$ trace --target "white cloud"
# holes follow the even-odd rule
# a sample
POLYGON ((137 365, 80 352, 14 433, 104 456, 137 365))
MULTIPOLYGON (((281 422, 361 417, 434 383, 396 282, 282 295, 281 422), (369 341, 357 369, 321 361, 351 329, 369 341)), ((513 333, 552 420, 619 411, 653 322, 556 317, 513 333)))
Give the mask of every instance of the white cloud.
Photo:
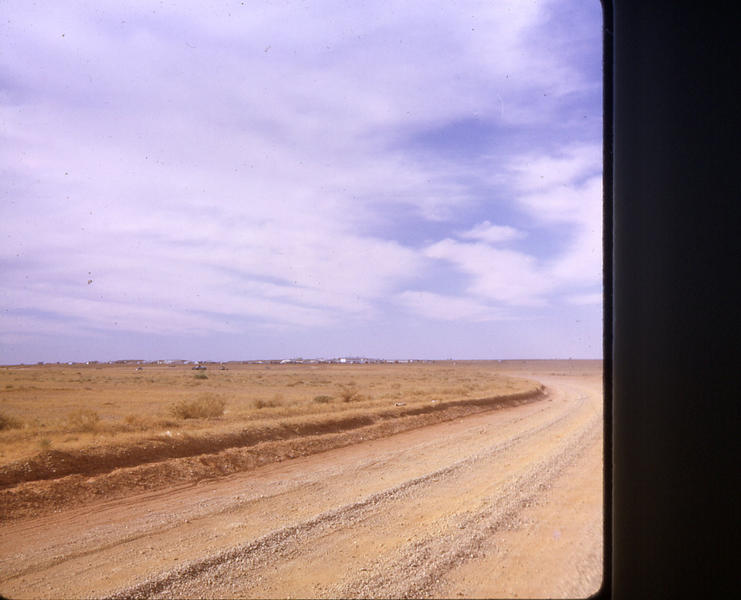
POLYGON ((471 284, 467 287, 468 292, 477 296, 513 305, 537 306, 544 303, 543 296, 553 285, 546 273, 540 270, 535 259, 527 254, 511 250, 494 248, 486 244, 478 243, 460 243, 448 238, 425 248, 425 255, 431 258, 440 259, 453 263, 462 271, 471 277, 471 284))
POLYGON ((525 237, 525 233, 510 226, 494 225, 487 220, 474 226, 469 230, 457 233, 460 238, 478 240, 492 244, 510 241, 525 237))
POLYGON ((556 221, 572 220, 578 217, 579 200, 572 200, 568 194, 569 189, 582 184, 587 180, 602 175, 602 150, 599 145, 587 144, 571 144, 560 149, 559 154, 526 154, 513 158, 508 166, 515 188, 522 194, 520 201, 538 218, 556 221), (557 198, 548 199, 553 193, 560 194, 557 198))
POLYGON ((406 308, 409 313, 429 319, 453 321, 492 321, 507 318, 501 309, 494 308, 486 304, 468 298, 450 296, 424 291, 408 291, 396 295, 396 301, 406 308))
POLYGON ((567 248, 550 262, 549 270, 555 278, 563 282, 589 283, 600 281, 602 274, 602 226, 603 212, 602 181, 601 176, 593 176, 583 182, 559 185, 518 197, 519 204, 535 219, 545 222, 554 227, 561 227, 571 232, 571 239, 567 248))
POLYGON ((5 344, 18 343, 29 340, 38 335, 59 336, 66 336, 81 335, 80 324, 48 317, 24 315, 14 313, 0 312, 0 334, 5 344))
MULTIPOLYGON (((63 252, 64 263, 38 270, 30 283, 19 269, 15 278, 6 279, 8 305, 55 312, 68 318, 75 317, 99 324, 117 321, 117 327, 151 331, 168 329, 224 329, 217 324, 234 317, 263 319, 303 326, 318 326, 346 317, 370 318, 374 311, 371 303, 390 292, 399 280, 409 276, 420 262, 413 252, 396 243, 355 236, 348 233, 333 235, 325 230, 298 230, 272 223, 258 227, 252 226, 222 227, 212 236, 202 237, 202 229, 197 222, 186 220, 172 232, 162 225, 157 237, 140 236, 133 239, 122 232, 107 232, 109 239, 91 244, 97 250, 89 254, 68 249, 63 252), (34 294, 12 295, 13 291, 30 290, 34 294), (194 312, 213 317, 192 316, 194 312), (189 229, 197 232, 189 239, 189 229)), ((56 248, 68 248, 75 243, 75 235, 56 238, 56 248)), ((31 242, 27 254, 43 259, 46 249, 31 242)))
POLYGON ((379 317, 382 299, 398 297, 404 306, 427 304, 431 319, 454 313, 478 320, 495 314, 489 304, 540 306, 562 281, 589 282, 581 274, 594 271, 595 226, 593 207, 585 218, 572 193, 592 198, 597 165, 588 146, 569 146, 560 157, 537 151, 510 165, 495 165, 493 180, 514 176, 517 205, 544 226, 573 226, 574 244, 551 264, 503 246, 527 235, 494 215, 483 222, 474 182, 486 180, 485 170, 467 158, 446 160, 420 156, 402 142, 420 131, 434 130, 475 116, 495 125, 546 127, 560 105, 545 99, 576 94, 588 84, 579 70, 540 43, 537 34, 553 8, 547 3, 514 0, 501 3, 469 2, 464 9, 448 2, 277 4, 148 6, 108 3, 38 6, 24 2, 8 3, 7 40, 0 61, 5 89, 0 97, 0 161, 6 166, 0 211, 6 234, 0 240, 0 260, 6 268, 4 303, 13 310, 36 310, 93 330, 122 329, 163 333, 225 331, 245 322, 310 327, 379 317), (468 297, 402 290, 414 286, 436 260, 453 265, 469 278, 468 297), (429 227, 440 242, 424 245, 410 233, 388 233, 403 214, 412 222, 407 231, 429 227))
POLYGON ((587 293, 585 294, 578 294, 569 296, 565 299, 569 304, 580 305, 601 305, 603 301, 603 293, 587 293))
MULTIPOLYGON (((477 298, 492 300, 512 306, 541 306, 551 303, 554 293, 600 283, 602 275, 602 186, 599 147, 588 145, 566 146, 557 156, 548 154, 519 156, 512 160, 509 169, 513 173, 516 205, 532 220, 534 228, 546 228, 568 234, 566 245, 552 256, 538 259, 533 253, 492 246, 522 237, 522 232, 507 225, 493 225, 487 221, 457 235, 476 243, 460 242, 447 238, 425 248, 426 257, 450 262, 471 279, 465 291, 477 298)), ((577 294, 572 297, 585 298, 584 294, 577 294)))

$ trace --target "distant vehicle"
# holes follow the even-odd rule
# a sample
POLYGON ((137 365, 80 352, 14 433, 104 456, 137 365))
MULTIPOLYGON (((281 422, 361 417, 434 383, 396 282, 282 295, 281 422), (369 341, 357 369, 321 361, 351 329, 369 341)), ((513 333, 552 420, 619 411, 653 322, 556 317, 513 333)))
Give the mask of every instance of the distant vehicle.
POLYGON ((208 368, 205 366, 201 365, 197 365, 192 367, 192 370, 205 370, 208 368))

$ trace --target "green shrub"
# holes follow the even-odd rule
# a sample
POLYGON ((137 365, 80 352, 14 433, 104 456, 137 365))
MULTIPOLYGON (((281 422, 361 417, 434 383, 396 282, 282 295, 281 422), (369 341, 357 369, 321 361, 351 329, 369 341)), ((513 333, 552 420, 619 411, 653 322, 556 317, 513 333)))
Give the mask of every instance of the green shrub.
POLYGON ((332 397, 327 395, 318 395, 313 398, 313 402, 318 403, 329 403, 332 399, 332 397))
POLYGON ((181 400, 174 404, 170 408, 170 412, 174 417, 182 419, 203 418, 211 418, 223 416, 226 404, 226 400, 222 398, 210 395, 203 395, 194 400, 181 400))
POLYGON ((195 379, 204 380, 204 379, 208 379, 208 376, 204 373, 196 373, 194 376, 195 379))

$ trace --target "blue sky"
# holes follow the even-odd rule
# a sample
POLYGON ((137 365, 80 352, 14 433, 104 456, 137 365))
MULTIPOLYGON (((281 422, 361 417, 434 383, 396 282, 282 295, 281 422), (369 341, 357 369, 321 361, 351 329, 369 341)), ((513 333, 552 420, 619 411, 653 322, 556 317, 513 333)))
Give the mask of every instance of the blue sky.
POLYGON ((179 358, 207 360, 358 355, 383 358, 600 358, 602 337, 601 5, 595 0, 486 2, 53 2, 4 1, 0 26, 0 364, 44 361, 179 358))

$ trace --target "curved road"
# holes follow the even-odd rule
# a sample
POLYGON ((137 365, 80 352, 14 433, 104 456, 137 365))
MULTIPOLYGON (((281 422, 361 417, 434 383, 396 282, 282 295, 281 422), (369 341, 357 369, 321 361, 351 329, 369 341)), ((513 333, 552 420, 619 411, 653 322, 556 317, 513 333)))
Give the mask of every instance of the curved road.
POLYGON ((471 416, 222 478, 87 506, 0 526, 0 594, 13 598, 144 597, 260 597, 585 597, 599 590, 602 578, 602 373, 588 374, 570 375, 519 373, 542 381, 550 391, 546 400, 471 416))

